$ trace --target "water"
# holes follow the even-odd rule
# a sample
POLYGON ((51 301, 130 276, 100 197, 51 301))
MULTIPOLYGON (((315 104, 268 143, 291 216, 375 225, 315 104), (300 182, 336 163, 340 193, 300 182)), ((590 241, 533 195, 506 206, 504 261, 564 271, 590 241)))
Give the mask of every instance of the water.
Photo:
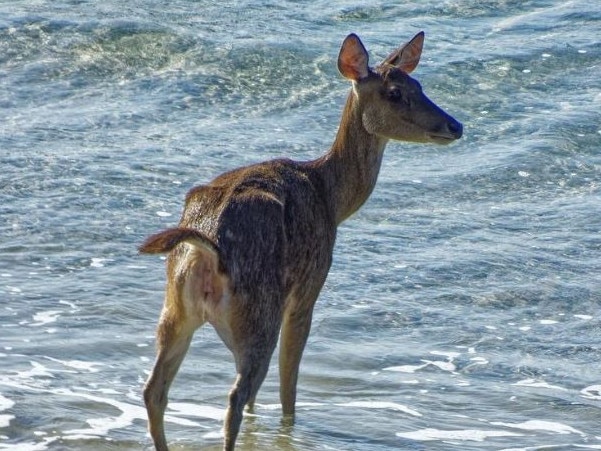
MULTIPOLYGON (((375 63, 422 28, 426 31, 425 53, 416 75, 431 98, 465 124, 465 138, 449 147, 389 144, 377 189, 363 209, 340 228, 334 264, 318 304, 301 371, 297 425, 291 428, 280 425, 276 361, 260 393, 256 415, 246 417, 239 440, 239 449, 310 450, 542 450, 601 449, 601 243, 600 188, 601 100, 601 7, 595 1, 378 1, 366 6, 344 1, 290 2, 94 1, 0 2, 0 294, 0 450, 150 449, 140 391, 154 358, 154 330, 162 301, 165 268, 159 258, 137 256, 136 247, 148 234, 177 223, 186 190, 226 170, 273 157, 314 158, 329 148, 349 85, 336 73, 335 60, 342 38, 352 30, 362 37, 375 63)), ((167 421, 168 439, 174 449, 220 449, 223 409, 234 374, 232 357, 209 327, 200 330, 173 387, 167 421)))

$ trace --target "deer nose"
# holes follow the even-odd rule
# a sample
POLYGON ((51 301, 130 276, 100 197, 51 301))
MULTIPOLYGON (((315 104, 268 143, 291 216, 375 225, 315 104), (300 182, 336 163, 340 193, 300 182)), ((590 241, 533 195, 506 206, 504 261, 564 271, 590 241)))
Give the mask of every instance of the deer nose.
POLYGON ((448 131, 449 131, 452 136, 456 139, 462 138, 461 137, 463 133, 463 125, 459 122, 454 119, 450 118, 450 119, 447 124, 448 131))

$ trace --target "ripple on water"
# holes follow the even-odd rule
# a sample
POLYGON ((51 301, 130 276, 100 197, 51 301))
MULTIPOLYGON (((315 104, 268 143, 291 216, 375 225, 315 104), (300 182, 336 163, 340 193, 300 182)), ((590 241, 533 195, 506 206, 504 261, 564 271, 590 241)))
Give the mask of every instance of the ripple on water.
MULTIPOLYGON (((137 449, 149 445, 141 389, 154 357, 154 332, 164 292, 164 260, 137 257, 136 248, 146 234, 176 224, 187 189, 233 167, 275 157, 314 158, 331 144, 349 86, 336 72, 336 55, 342 38, 353 29, 363 36, 373 63, 420 28, 427 30, 426 51, 416 75, 431 97, 465 124, 465 137, 448 148, 390 143, 376 189, 366 206, 340 228, 333 267, 317 307, 300 377, 297 424, 280 431, 280 404, 261 404, 243 426, 242 449, 483 450, 601 449, 598 431, 601 406, 599 300, 599 136, 599 7, 592 1, 542 2, 383 1, 364 6, 349 6, 344 2, 278 2, 102 1, 74 9, 74 1, 0 1, 0 168, 0 235, 0 294, 5 298, 0 307, 0 449, 39 450, 50 449, 137 449), (274 443, 260 441, 273 432, 274 443)), ((220 441, 224 406, 236 366, 217 336, 200 331, 172 389, 167 418, 172 444, 195 448, 220 441)), ((277 403, 277 367, 273 365, 258 401, 277 403)))

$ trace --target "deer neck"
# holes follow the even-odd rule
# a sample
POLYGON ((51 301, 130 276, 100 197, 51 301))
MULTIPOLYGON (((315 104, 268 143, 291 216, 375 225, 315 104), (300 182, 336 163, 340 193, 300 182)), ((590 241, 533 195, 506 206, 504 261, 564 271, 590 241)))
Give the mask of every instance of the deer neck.
POLYGON ((330 150, 322 157, 310 163, 321 176, 324 184, 325 193, 335 214, 336 222, 338 225, 360 208, 370 195, 376 183, 382 160, 384 149, 389 139, 370 134, 365 128, 362 119, 362 108, 355 94, 351 91, 348 97, 342 116, 341 122, 334 142, 330 150))

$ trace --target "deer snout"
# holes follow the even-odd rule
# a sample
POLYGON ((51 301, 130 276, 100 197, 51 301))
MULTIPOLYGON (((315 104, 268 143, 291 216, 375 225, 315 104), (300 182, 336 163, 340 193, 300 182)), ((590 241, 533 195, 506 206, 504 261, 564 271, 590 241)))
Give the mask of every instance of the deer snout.
POLYGON ((431 131, 426 134, 429 140, 438 144, 448 144, 462 137, 463 131, 463 125, 452 117, 445 114, 445 120, 438 125, 435 130, 431 131))
POLYGON ((463 125, 459 122, 453 118, 449 118, 449 120, 446 125, 448 132, 453 138, 454 139, 458 139, 462 137, 463 131, 463 125))
POLYGON ((422 110, 428 113, 422 116, 422 122, 424 125, 425 133, 427 140, 439 144, 447 144, 462 137, 463 131, 463 125, 424 95, 422 95, 422 101, 421 106, 422 110))

